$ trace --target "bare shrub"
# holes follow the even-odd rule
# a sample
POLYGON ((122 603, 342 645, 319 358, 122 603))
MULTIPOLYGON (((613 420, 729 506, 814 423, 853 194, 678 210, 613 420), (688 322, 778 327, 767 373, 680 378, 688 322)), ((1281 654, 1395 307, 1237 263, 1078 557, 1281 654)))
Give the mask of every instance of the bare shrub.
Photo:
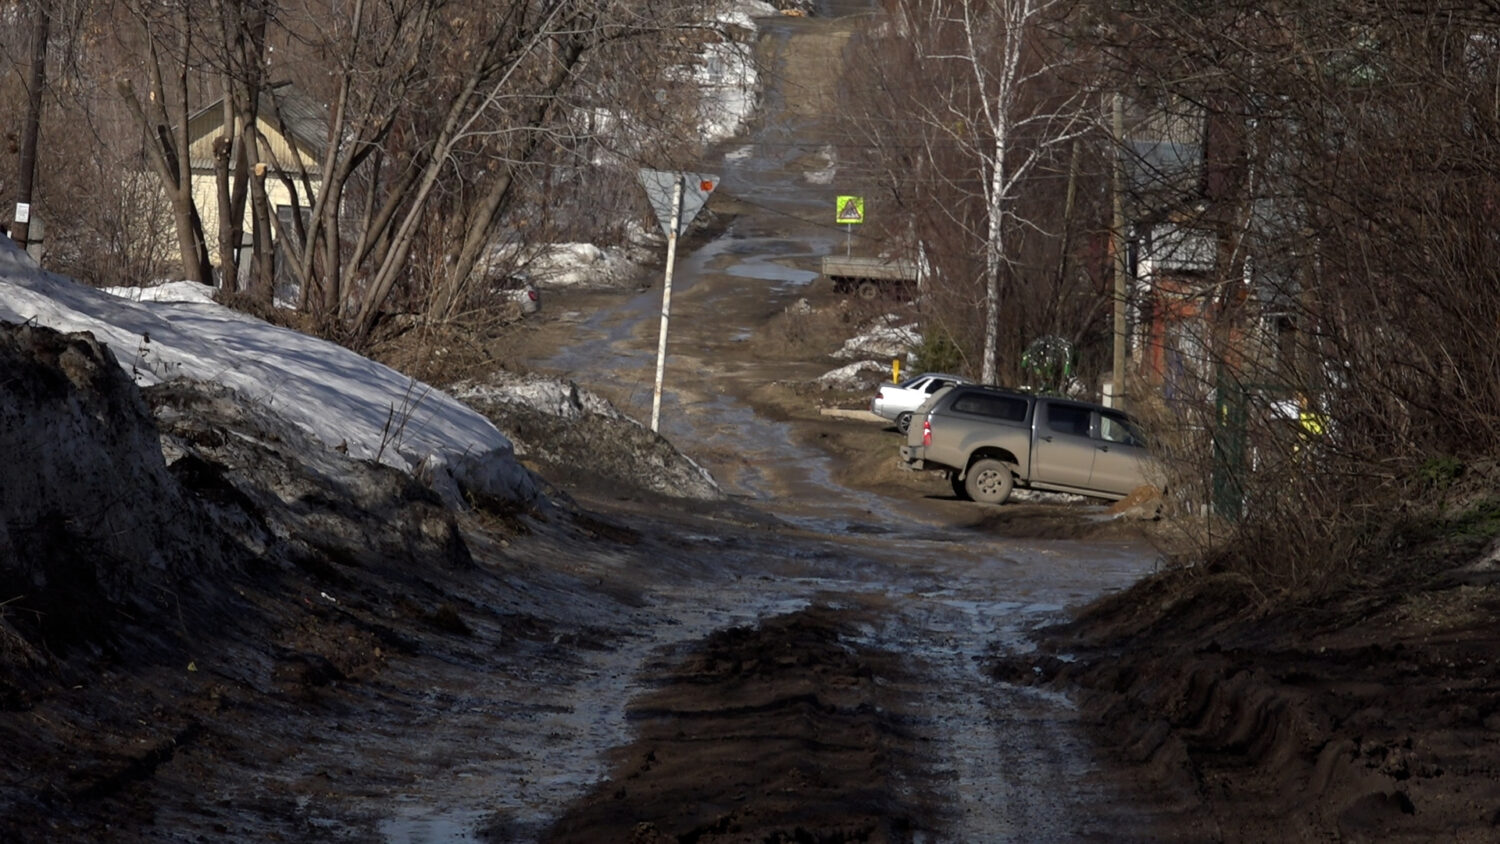
POLYGON ((513 334, 525 330, 518 304, 510 302, 489 313, 473 313, 461 319, 434 323, 408 317, 397 320, 375 337, 369 352, 374 359, 426 383, 441 385, 479 377, 501 368, 515 368, 516 361, 504 353, 513 334))
POLYGON ((849 306, 845 300, 834 306, 821 308, 807 307, 792 307, 771 318, 764 334, 757 339, 765 355, 777 357, 814 358, 828 355, 840 348, 845 339, 853 334, 857 327, 858 312, 864 309, 849 306))
POLYGON ((1465 464, 1494 457, 1500 433, 1500 365, 1493 339, 1500 322, 1500 243, 1489 224, 1500 196, 1500 110, 1492 94, 1500 72, 1500 15, 1477 9, 1458 15, 1380 0, 1349 7, 1336 4, 1113 3, 1098 16, 1124 85, 1139 103, 1190 103, 1201 122, 1204 156, 1201 184, 1173 210, 1173 223, 1211 233, 1215 268, 1192 282, 1195 312, 1166 351, 1174 364, 1154 424, 1188 500, 1213 507, 1233 541, 1202 549, 1213 569, 1243 571, 1266 591, 1320 589, 1378 572, 1403 535, 1396 525, 1444 518, 1415 479, 1435 461, 1465 464))

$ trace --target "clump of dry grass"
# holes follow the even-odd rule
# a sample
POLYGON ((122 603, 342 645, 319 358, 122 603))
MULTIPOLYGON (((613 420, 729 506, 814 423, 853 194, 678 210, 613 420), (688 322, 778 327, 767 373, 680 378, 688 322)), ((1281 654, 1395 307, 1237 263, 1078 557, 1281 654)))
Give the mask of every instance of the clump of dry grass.
POLYGON ((763 333, 754 338, 758 351, 767 356, 791 359, 807 359, 827 356, 841 348, 845 340, 857 334, 875 318, 890 310, 889 302, 869 302, 853 298, 843 298, 823 306, 815 306, 801 300, 770 319, 763 333))
POLYGON ((43 658, 18 630, 12 625, 7 617, 7 608, 16 598, 0 602, 0 675, 17 669, 37 666, 46 663, 43 658))
POLYGON ((411 320, 392 326, 373 341, 368 353, 373 359, 424 382, 440 386, 468 379, 479 378, 498 369, 516 370, 519 357, 512 352, 521 334, 529 331, 515 306, 488 314, 475 315, 444 323, 434 324, 411 320))

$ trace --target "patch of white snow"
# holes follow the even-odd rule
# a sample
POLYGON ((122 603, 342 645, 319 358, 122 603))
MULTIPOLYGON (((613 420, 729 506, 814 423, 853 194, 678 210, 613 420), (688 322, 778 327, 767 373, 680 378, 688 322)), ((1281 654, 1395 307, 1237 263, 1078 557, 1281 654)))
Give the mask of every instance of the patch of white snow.
POLYGON ((869 328, 858 336, 846 340, 843 346, 834 356, 841 359, 877 357, 910 357, 912 350, 921 344, 922 338, 914 323, 905 325, 876 325, 869 328))
POLYGON ((277 412, 331 448, 338 447, 353 458, 374 460, 401 468, 427 480, 453 504, 461 501, 458 488, 530 503, 542 497, 533 476, 515 460, 511 443, 483 416, 440 391, 328 341, 282 328, 213 303, 205 286, 182 282, 119 297, 42 270, 7 238, 0 238, 0 319, 35 323, 65 332, 89 332, 108 347, 140 386, 177 378, 218 383, 277 412))

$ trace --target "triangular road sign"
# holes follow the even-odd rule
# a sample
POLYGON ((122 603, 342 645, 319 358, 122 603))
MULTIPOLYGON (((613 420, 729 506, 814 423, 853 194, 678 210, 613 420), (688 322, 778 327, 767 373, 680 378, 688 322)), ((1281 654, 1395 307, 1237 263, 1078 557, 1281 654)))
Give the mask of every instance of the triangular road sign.
POLYGON ((836 222, 840 224, 858 224, 864 222, 864 199, 859 196, 838 196, 837 201, 836 222))
POLYGON ((638 171, 638 178, 645 190, 664 234, 671 235, 673 194, 680 184, 682 192, 677 235, 683 235, 704 206, 708 198, 719 183, 719 177, 713 174, 661 171, 642 168, 638 171))

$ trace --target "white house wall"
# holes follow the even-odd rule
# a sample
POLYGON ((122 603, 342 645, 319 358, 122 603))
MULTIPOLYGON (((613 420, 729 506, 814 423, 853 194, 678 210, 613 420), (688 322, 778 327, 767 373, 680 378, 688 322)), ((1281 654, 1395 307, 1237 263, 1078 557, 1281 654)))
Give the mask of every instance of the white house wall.
MULTIPOLYGON (((213 174, 195 174, 193 178, 193 193, 202 221, 211 261, 217 265, 219 261, 219 249, 218 236, 220 220, 219 215, 217 183, 213 174)), ((291 205, 293 195, 280 180, 268 176, 265 182, 266 192, 271 216, 275 215, 277 208, 291 205)), ((248 241, 252 223, 252 214, 250 204, 247 197, 245 212, 241 221, 241 229, 244 233, 244 238, 248 241)), ((309 204, 309 198, 299 184, 296 191, 300 207, 306 209, 309 204)), ((315 192, 318 184, 314 182, 313 187, 315 192)), ((275 237, 274 227, 271 236, 275 237)))

